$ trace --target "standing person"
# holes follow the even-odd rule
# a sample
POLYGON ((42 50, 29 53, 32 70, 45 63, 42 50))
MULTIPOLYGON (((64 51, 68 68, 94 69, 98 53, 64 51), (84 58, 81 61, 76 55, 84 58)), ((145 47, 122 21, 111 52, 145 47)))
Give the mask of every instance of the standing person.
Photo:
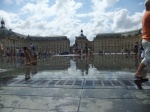
POLYGON ((30 45, 30 47, 32 56, 34 56, 35 50, 35 46, 32 42, 30 45))
POLYGON ((137 57, 139 46, 137 41, 134 46, 134 50, 135 58, 137 57))
POLYGON ((8 48, 6 50, 6 57, 9 57, 10 56, 10 52, 8 48))
POLYGON ((146 0, 145 5, 146 10, 142 19, 142 45, 144 49, 145 55, 138 68, 135 74, 135 78, 145 79, 148 80, 148 79, 145 74, 145 76, 142 75, 142 72, 146 66, 150 64, 150 0, 146 0))
POLYGON ((11 48, 9 53, 10 55, 11 58, 13 55, 13 50, 11 48))
POLYGON ((24 47, 24 55, 26 59, 26 64, 29 65, 37 65, 37 59, 36 55, 32 56, 31 54, 31 50, 26 47, 24 47))
POLYGON ((2 57, 3 47, 1 42, 0 45, 0 57, 2 57))
POLYGON ((87 59, 88 55, 88 46, 86 42, 85 44, 85 56, 87 59))

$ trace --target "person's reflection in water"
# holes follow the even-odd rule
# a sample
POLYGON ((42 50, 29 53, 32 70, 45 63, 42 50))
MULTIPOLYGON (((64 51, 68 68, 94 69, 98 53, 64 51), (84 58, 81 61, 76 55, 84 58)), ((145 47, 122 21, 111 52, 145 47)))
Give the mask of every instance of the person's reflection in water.
POLYGON ((88 75, 89 64, 87 63, 86 62, 85 71, 86 75, 88 75))
POLYGON ((139 90, 140 89, 144 89, 142 87, 142 83, 145 81, 138 80, 134 80, 135 83, 139 90))
MULTIPOLYGON (((149 80, 145 77, 147 76, 147 69, 145 67, 144 70, 142 72, 142 76, 146 78, 141 80, 138 80, 140 79, 134 80, 134 81, 138 89, 144 89, 142 87, 142 83, 146 81, 147 81, 149 80)), ((137 70, 138 68, 138 64, 139 66, 138 60, 137 56, 136 58, 135 56, 135 66, 137 70)))
POLYGON ((25 80, 29 80, 31 78, 30 74, 31 76, 31 67, 33 66, 26 66, 25 71, 25 80))
POLYGON ((37 73, 37 65, 33 65, 31 70, 31 74, 33 78, 33 75, 36 75, 37 73))
POLYGON ((6 57, 6 61, 7 67, 10 67, 12 65, 13 61, 13 59, 8 57, 7 59, 6 57))
POLYGON ((37 74, 37 65, 28 65, 30 66, 25 66, 25 80, 29 80, 32 76, 33 78, 33 75, 37 74))
POLYGON ((84 63, 83 61, 84 67, 83 65, 84 69, 84 74, 87 75, 88 75, 89 71, 89 62, 88 64, 89 60, 90 59, 85 58, 84 63))
POLYGON ((139 66, 138 59, 136 56, 134 59, 136 71, 138 68, 138 64, 139 66))
POLYGON ((82 71, 82 77, 84 75, 88 75, 89 65, 88 60, 89 62, 89 59, 80 57, 80 61, 82 65, 81 73, 82 71))

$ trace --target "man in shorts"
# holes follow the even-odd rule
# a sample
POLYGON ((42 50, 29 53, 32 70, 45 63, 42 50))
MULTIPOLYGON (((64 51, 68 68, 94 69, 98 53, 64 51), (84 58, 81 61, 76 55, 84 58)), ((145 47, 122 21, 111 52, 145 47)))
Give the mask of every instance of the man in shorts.
POLYGON ((142 80, 148 80, 147 75, 143 75, 142 73, 146 66, 149 65, 150 65, 150 0, 146 0, 145 5, 146 10, 143 16, 142 21, 142 45, 144 49, 145 55, 140 64, 135 74, 135 78, 140 78, 142 80))

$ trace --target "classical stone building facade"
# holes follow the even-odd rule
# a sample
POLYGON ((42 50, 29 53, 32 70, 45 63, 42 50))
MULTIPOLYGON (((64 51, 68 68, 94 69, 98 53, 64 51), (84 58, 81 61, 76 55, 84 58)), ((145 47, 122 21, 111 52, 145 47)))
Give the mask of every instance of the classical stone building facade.
MULTIPOLYGON (((141 29, 139 29, 137 30, 132 31, 117 33, 103 33, 97 34, 93 41, 89 41, 85 35, 83 34, 83 30, 81 30, 81 34, 80 35, 75 37, 75 43, 71 48, 71 52, 75 51, 76 52, 83 50, 84 52, 86 46, 94 53, 98 53, 101 51, 108 53, 118 53, 130 51, 133 51, 134 44, 138 41, 140 46, 141 36, 141 29)), ((1 20, 0 35, 0 42, 2 43, 5 53, 7 48, 15 50, 16 48, 20 48, 26 46, 28 47, 31 44, 29 43, 33 43, 36 47, 37 51, 42 51, 51 52, 55 54, 61 53, 64 52, 70 52, 70 40, 65 36, 51 36, 43 37, 33 36, 27 35, 29 36, 24 35, 14 32, 10 29, 9 30, 5 27, 5 23, 3 19, 1 20)))
POLYGON ((96 34, 98 35, 94 38, 93 43, 94 47, 93 45, 94 52, 105 51, 103 52, 112 53, 117 53, 129 51, 133 51, 134 44, 137 42, 138 42, 140 46, 141 38, 141 29, 139 29, 137 30, 127 32, 117 33, 106 33, 96 34))
POLYGON ((75 39, 75 44, 73 46, 74 49, 81 50, 81 49, 84 50, 85 48, 85 43, 87 43, 87 45, 90 49, 92 51, 95 53, 103 52, 108 53, 121 53, 125 52, 124 53, 129 51, 133 51, 134 46, 136 42, 138 42, 140 47, 141 37, 141 29, 139 29, 135 30, 126 32, 114 33, 103 33, 97 34, 95 38, 94 37, 93 41, 89 41, 86 37, 87 36, 83 35, 83 30, 81 30, 81 34, 80 36, 76 36, 75 39))
POLYGON ((10 28, 9 31, 6 27, 5 29, 5 23, 2 19, 1 23, 0 32, 0 42, 2 43, 4 52, 5 52, 7 48, 10 49, 14 49, 22 47, 27 45, 26 36, 13 32, 10 28))
POLYGON ((43 51, 50 52, 56 54, 65 52, 69 52, 70 50, 70 43, 69 39, 65 36, 54 36, 42 37, 28 36, 26 40, 27 40, 28 43, 34 43, 32 44, 36 45, 36 50, 40 52, 43 51))
POLYGON ((76 53, 82 51, 80 50, 84 51, 86 46, 87 45, 89 49, 93 51, 93 42, 89 41, 85 35, 83 34, 83 30, 81 30, 81 34, 80 35, 75 37, 75 44, 73 45, 73 49, 76 53))
POLYGON ((29 47, 30 43, 32 43, 36 46, 36 50, 39 52, 43 51, 47 52, 51 52, 55 54, 61 53, 64 52, 69 52, 70 50, 70 40, 65 36, 49 36, 45 37, 29 36, 28 34, 28 36, 20 34, 17 33, 12 31, 11 28, 9 31, 6 27, 5 29, 5 23, 3 19, 2 19, 1 23, 0 34, 0 42, 2 43, 4 50, 4 54, 8 48, 10 51, 10 49, 15 50, 15 49, 25 47, 23 46, 29 47))

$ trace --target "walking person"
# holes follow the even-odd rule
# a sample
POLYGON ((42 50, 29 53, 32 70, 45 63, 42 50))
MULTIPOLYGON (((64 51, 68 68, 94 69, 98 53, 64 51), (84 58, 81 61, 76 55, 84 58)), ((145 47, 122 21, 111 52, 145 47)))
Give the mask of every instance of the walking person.
POLYGON ((143 80, 144 78, 144 80, 148 80, 147 75, 144 75, 143 77, 142 72, 148 64, 149 66, 150 64, 150 0, 146 0, 145 5, 146 10, 142 19, 142 45, 144 49, 145 55, 140 64, 135 74, 135 78, 139 78, 143 80))

